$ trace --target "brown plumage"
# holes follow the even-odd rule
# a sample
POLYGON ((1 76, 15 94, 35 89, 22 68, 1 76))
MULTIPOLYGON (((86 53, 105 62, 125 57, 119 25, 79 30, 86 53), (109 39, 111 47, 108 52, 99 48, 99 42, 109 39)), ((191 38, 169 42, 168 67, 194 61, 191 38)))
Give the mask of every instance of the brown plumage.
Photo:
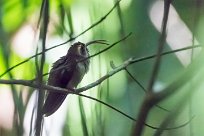
MULTIPOLYGON (((48 81, 48 85, 64 88, 76 88, 77 86, 81 81, 84 76, 88 71, 89 67, 89 59, 86 60, 78 63, 76 63, 80 60, 85 58, 89 56, 88 50, 86 45, 80 42, 76 42, 78 43, 73 44, 68 51, 67 55, 62 57, 54 63, 49 75, 48 81), (62 68, 59 67, 64 67, 62 68)), ((67 95, 68 94, 64 94, 55 92, 48 92, 45 102, 43 106, 43 111, 42 111, 45 116, 48 116, 54 113, 61 105, 65 99, 67 95)))

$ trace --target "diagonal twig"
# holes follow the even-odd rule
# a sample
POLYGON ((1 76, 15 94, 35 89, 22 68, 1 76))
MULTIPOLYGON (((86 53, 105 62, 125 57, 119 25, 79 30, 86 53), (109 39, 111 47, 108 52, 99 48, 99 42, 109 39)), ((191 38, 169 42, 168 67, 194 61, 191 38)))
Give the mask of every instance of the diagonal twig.
MULTIPOLYGON (((137 120, 123 112, 112 106, 102 101, 97 99, 90 96, 89 96, 79 93, 85 91, 89 89, 90 89, 90 88, 84 87, 83 87, 80 89, 74 89, 68 88, 70 89, 61 88, 48 85, 42 85, 41 88, 45 90, 53 91, 54 93, 56 90, 59 94, 59 92, 62 93, 68 93, 78 95, 83 97, 88 98, 95 101, 99 102, 104 105, 114 110, 123 115, 131 120, 136 122, 137 120)), ((33 83, 32 81, 26 80, 0 80, 0 84, 15 84, 27 86, 31 87, 36 88, 38 89, 39 87, 38 83, 33 83)), ((164 128, 164 130, 168 130, 177 129, 187 125, 190 122, 188 121, 178 126, 174 127, 164 128)), ((159 129, 159 127, 157 127, 150 125, 146 123, 144 123, 144 125, 153 129, 159 129)), ((91 88, 93 87, 97 86, 96 85, 92 83, 93 86, 91 88)))
MULTIPOLYGON (((110 49, 119 43, 127 39, 131 34, 130 32, 128 35, 117 41, 112 44, 108 47, 94 54, 89 56, 89 57, 79 60, 78 63, 86 60, 94 57, 110 49)), ((65 66, 59 66, 61 67, 57 68, 51 72, 58 71, 59 70, 67 67, 67 65, 63 65, 65 66)), ((45 76, 49 74, 50 72, 46 73, 44 73, 43 76, 45 76)), ((37 79, 35 78, 31 80, 35 81, 37 79)))
MULTIPOLYGON (((128 71, 126 67, 125 70, 128 74, 135 82, 136 84, 140 86, 141 89, 142 87, 142 89, 146 94, 147 92, 147 91, 141 83, 128 71)), ((155 105, 156 107, 160 109, 165 111, 170 112, 168 109, 164 108, 159 105, 155 105)))
MULTIPOLYGON (((68 43, 74 40, 82 35, 91 29, 103 22, 112 12, 121 1, 122 0, 118 0, 110 10, 100 19, 86 29, 82 32, 76 36, 72 38, 71 38, 63 43, 56 45, 50 48, 48 48, 44 51, 46 52, 57 47, 68 43)), ((27 62, 33 58, 37 55, 41 55, 43 53, 41 52, 39 53, 34 55, 15 65, 9 68, 4 72, 0 75, 0 78, 4 76, 5 74, 17 67, 27 62)))
MULTIPOLYGON (((135 63, 138 62, 149 59, 154 58, 155 55, 150 55, 152 56, 149 56, 137 59, 138 58, 131 58, 126 61, 122 64, 111 71, 107 74, 96 81, 86 86, 75 90, 70 88, 69 90, 56 87, 52 87, 43 85, 42 88, 48 90, 55 90, 60 91, 66 93, 68 92, 73 93, 79 93, 89 89, 100 84, 101 83, 105 80, 122 70, 124 70, 127 66, 135 63)), ((34 82, 31 80, 0 80, 0 84, 20 84, 25 86, 29 86, 34 88, 38 88, 40 86, 35 82, 34 82)), ((173 53, 184 50, 195 48, 201 46, 193 46, 189 47, 188 47, 176 50, 165 52, 161 55, 166 55, 172 53, 173 53)), ((163 99, 160 98, 165 98, 164 95, 167 95, 167 97, 169 93, 173 93, 176 91, 169 92, 168 89, 171 90, 172 90, 171 86, 176 87, 172 85, 169 87, 171 88, 167 87, 167 94, 161 94, 158 96, 162 96, 155 102, 157 102, 163 99)), ((166 90, 164 90, 160 92, 166 92, 166 90)), ((192 73, 190 76, 193 76, 192 73)), ((175 81, 176 83, 179 81, 175 81)), ((185 79, 189 79, 189 77, 188 78, 185 79)), ((181 79, 182 78, 178 79, 181 80, 181 79)), ((174 87, 173 89, 175 89, 174 87)))

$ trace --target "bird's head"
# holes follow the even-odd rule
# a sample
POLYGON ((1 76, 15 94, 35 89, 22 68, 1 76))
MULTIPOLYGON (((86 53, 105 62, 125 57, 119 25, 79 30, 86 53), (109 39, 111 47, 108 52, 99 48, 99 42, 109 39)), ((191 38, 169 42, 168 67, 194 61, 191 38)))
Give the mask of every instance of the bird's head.
POLYGON ((104 44, 108 45, 105 40, 94 40, 96 41, 92 41, 85 44, 81 42, 77 42, 72 45, 71 46, 68 51, 68 54, 71 55, 82 57, 86 58, 87 57, 89 56, 89 52, 87 47, 90 45, 92 45, 96 43, 100 44, 104 44))
POLYGON ((78 42, 75 43, 69 48, 68 53, 70 55, 75 55, 81 57, 88 57, 89 55, 87 47, 84 43, 78 42))

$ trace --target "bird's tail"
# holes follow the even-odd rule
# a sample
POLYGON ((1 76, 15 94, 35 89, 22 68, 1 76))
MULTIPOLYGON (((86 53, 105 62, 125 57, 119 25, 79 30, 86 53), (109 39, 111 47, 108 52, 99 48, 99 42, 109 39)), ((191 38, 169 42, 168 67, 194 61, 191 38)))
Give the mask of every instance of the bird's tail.
POLYGON ((67 94, 58 93, 54 92, 50 92, 52 93, 49 93, 43 106, 42 113, 43 111, 43 115, 45 115, 45 117, 49 116, 55 112, 56 110, 57 112, 57 109, 61 106, 67 95, 67 94))

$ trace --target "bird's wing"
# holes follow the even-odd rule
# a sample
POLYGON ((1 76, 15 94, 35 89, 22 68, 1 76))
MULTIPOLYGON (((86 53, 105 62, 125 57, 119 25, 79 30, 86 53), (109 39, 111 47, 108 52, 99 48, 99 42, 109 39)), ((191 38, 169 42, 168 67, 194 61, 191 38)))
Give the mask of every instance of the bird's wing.
MULTIPOLYGON (((68 58, 65 56, 64 56, 59 59, 59 60, 54 63, 49 75, 48 81, 48 85, 56 86, 57 87, 66 88, 66 86, 69 82, 71 79, 73 75, 73 72, 76 66, 76 64, 70 57, 68 58), (59 68, 62 67, 64 68, 59 68), (65 66, 67 67, 64 67, 65 66)), ((43 108, 43 114, 45 114, 45 116, 48 116, 55 112, 61 105, 65 99, 67 95, 68 94, 64 94, 55 92, 48 92, 43 108)))

